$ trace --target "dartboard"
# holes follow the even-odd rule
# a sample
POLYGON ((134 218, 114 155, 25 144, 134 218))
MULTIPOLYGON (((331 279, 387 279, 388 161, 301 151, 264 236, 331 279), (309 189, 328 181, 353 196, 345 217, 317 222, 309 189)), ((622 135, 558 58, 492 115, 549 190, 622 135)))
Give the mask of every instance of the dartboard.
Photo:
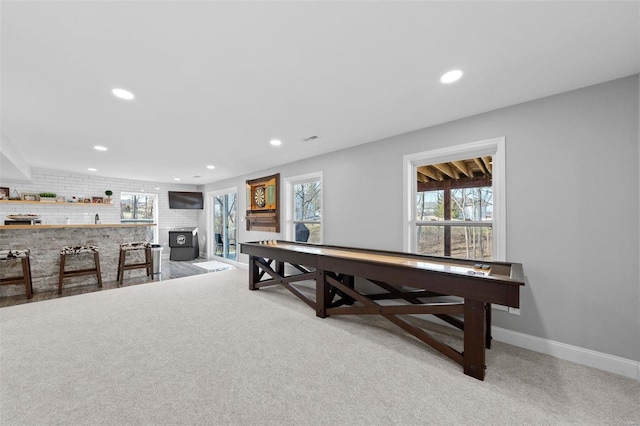
POLYGON ((265 188, 263 187, 257 187, 254 192, 254 202, 256 206, 260 208, 264 207, 266 202, 265 197, 265 188))

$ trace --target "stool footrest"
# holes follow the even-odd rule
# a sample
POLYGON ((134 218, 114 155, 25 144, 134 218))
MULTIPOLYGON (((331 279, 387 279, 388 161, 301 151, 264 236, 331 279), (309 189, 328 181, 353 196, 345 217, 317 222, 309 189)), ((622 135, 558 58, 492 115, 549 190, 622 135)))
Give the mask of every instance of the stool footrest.
POLYGON ((23 276, 18 276, 14 277, 9 277, 1 278, 0 281, 0 285, 2 285, 24 284, 25 280, 23 276))
POLYGON ((148 264, 143 262, 144 263, 131 264, 127 264, 121 269, 127 270, 134 269, 145 268, 149 265, 148 264))
POLYGON ((90 275, 88 274, 95 275, 96 271, 95 267, 90 269, 75 270, 69 271, 64 271, 63 274, 64 277, 78 276, 83 275, 90 275))

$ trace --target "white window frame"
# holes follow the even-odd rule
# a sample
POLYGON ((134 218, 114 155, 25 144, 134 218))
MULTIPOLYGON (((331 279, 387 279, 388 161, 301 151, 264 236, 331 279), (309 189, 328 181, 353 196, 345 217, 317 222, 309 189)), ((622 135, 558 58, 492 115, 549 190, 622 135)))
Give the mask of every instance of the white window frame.
MULTIPOLYGON (((323 182, 323 175, 321 171, 312 173, 285 178, 285 239, 289 241, 295 241, 295 227, 294 218, 295 198, 294 185, 316 181, 319 181, 321 190, 320 197, 321 207, 320 212, 320 244, 322 244, 324 240, 323 236, 324 232, 324 194, 325 190, 323 182)), ((317 221, 313 221, 312 223, 317 223, 317 221)))
POLYGON ((403 156, 404 168, 403 214, 406 224, 403 228, 403 246, 406 251, 413 253, 417 252, 417 245, 415 231, 417 225, 415 203, 415 195, 417 191, 417 183, 416 179, 417 167, 427 165, 484 156, 492 156, 493 160, 492 168, 493 214, 492 220, 493 236, 493 259, 499 261, 506 261, 506 212, 505 191, 506 187, 505 176, 505 137, 499 137, 491 139, 407 155, 403 156))
POLYGON ((153 211, 154 209, 153 218, 153 222, 156 226, 153 226, 153 243, 158 243, 159 239, 159 219, 158 221, 159 213, 159 194, 157 193, 140 192, 132 191, 120 191, 120 200, 122 200, 122 196, 126 195, 145 196, 153 198, 153 211))

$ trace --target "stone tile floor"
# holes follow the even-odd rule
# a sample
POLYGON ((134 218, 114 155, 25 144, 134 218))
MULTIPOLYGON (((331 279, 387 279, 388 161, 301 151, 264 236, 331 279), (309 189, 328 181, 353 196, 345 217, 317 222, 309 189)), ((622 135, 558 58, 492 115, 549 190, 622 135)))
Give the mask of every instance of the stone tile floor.
MULTIPOLYGON (((36 291, 31 299, 27 299, 25 295, 8 296, 0 298, 0 308, 3 307, 35 302, 97 291, 101 291, 118 288, 117 281, 103 281, 103 288, 98 288, 96 284, 63 289, 63 295, 58 295, 56 291, 36 291)), ((155 275, 153 280, 166 280, 201 274, 204 274, 212 272, 193 265, 193 263, 204 262, 210 259, 199 258, 191 261, 172 261, 168 259, 162 259, 161 276, 155 275)), ((150 277, 142 276, 140 277, 128 278, 126 274, 122 287, 147 283, 152 281, 150 277)))

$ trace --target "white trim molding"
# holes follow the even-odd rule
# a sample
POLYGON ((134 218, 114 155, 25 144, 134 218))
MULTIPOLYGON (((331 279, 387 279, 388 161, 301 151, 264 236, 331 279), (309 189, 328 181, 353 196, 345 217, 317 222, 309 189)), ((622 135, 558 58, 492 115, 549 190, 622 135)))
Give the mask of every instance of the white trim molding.
POLYGON ((640 362, 604 353, 534 336, 498 327, 492 326, 492 335, 495 340, 555 357, 561 359, 620 375, 640 381, 640 362))

